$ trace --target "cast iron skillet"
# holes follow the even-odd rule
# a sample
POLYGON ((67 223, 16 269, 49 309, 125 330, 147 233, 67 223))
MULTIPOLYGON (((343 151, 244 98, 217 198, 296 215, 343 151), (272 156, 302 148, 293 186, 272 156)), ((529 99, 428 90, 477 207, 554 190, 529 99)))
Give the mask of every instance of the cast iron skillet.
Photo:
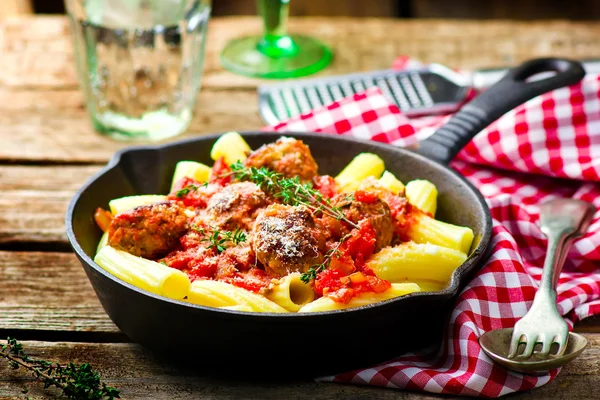
MULTIPOLYGON (((320 167, 320 173, 335 175, 359 152, 375 152, 384 160, 387 168, 404 182, 421 177, 434 182, 439 191, 437 218, 456 224, 471 227, 477 235, 469 258, 454 274, 448 287, 440 292, 418 293, 355 309, 311 314, 263 314, 218 310, 163 298, 139 289, 112 276, 92 261, 101 232, 92 219, 96 207, 106 207, 110 199, 137 194, 168 192, 170 180, 177 160, 196 160, 211 165, 209 152, 218 135, 204 136, 165 145, 131 148, 117 152, 105 168, 85 184, 72 199, 66 217, 67 236, 83 266, 106 312, 118 327, 134 341, 170 357, 186 359, 210 368, 222 368, 228 373, 258 374, 269 373, 313 375, 340 372, 391 358, 403 351, 416 349, 439 337, 449 307, 460 289, 484 258, 490 242, 492 224, 488 208, 481 194, 462 177, 446 165, 471 138, 490 123, 519 104, 550 90, 578 82, 585 75, 581 65, 572 61, 548 58, 530 61, 512 70, 498 83, 468 104, 445 125, 413 151, 382 144, 313 133, 285 133, 304 141, 310 148, 320 167), (524 82, 531 76, 544 71, 555 71, 557 75, 540 81, 524 82)), ((275 141, 281 134, 246 131, 244 136, 252 148, 275 141)))

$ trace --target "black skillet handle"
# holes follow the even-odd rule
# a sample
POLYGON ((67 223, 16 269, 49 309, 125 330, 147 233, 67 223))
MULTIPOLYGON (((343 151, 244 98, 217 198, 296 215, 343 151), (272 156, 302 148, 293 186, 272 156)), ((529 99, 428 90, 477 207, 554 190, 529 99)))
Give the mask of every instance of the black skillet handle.
POLYGON ((500 117, 517 106, 537 96, 552 90, 577 83, 584 77, 585 71, 580 63, 575 61, 557 58, 542 58, 528 61, 517 67, 509 70, 503 78, 463 107, 444 125, 428 138, 420 142, 416 152, 445 164, 449 163, 468 142, 478 133, 500 117), (547 78, 526 83, 527 79, 539 73, 552 71, 557 74, 547 78))

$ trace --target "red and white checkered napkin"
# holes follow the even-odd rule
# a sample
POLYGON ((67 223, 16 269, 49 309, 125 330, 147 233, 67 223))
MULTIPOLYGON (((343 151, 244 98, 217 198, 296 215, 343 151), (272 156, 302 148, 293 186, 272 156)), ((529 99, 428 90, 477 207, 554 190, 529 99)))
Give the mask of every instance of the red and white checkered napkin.
MULTIPOLYGON (((461 395, 495 397, 544 385, 556 376, 559 369, 542 376, 530 376, 512 372, 494 364, 481 350, 478 339, 484 332, 494 329, 510 327, 528 311, 539 283, 547 243, 537 224, 540 203, 555 197, 569 197, 589 201, 600 209, 600 76, 588 75, 580 84, 560 89, 536 98, 508 113, 478 134, 450 165, 470 180, 487 199, 493 219, 492 255, 483 268, 460 294, 450 319, 441 348, 432 354, 405 354, 379 365, 334 376, 325 377, 320 380, 461 395)), ((266 129, 280 131, 314 131, 346 135, 404 146, 409 145, 428 136, 449 117, 408 119, 375 88, 266 129)), ((597 212, 587 235, 574 243, 558 285, 558 305, 562 314, 570 324, 600 312, 600 212, 597 212)))

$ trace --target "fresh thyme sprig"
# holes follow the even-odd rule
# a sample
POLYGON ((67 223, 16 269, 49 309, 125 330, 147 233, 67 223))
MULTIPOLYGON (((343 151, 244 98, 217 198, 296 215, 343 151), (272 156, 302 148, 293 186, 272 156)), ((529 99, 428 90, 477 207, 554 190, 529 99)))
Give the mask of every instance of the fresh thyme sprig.
POLYGON ((177 198, 180 198, 186 196, 191 191, 197 191, 199 187, 197 185, 191 184, 177 191, 175 195, 176 195, 177 198))
POLYGON ((279 199, 285 204, 296 206, 303 205, 314 211, 319 211, 332 217, 345 222, 354 228, 359 228, 359 226, 347 218, 343 211, 331 204, 330 200, 326 198, 309 183, 302 183, 297 176, 292 178, 286 178, 283 174, 276 172, 264 167, 258 168, 245 166, 240 161, 230 166, 232 175, 239 180, 245 180, 253 182, 265 192, 270 194, 279 199))
POLYGON ((341 238, 339 242, 325 254, 323 262, 319 264, 316 264, 310 267, 307 272, 301 274, 300 278, 303 283, 308 284, 311 280, 315 280, 320 272, 328 268, 331 263, 332 257, 341 255, 340 248, 343 243, 352 235, 347 233, 345 236, 341 238))
POLYGON ((24 368, 30 371, 39 380, 43 383, 45 389, 54 386, 62 391, 62 395, 69 399, 112 400, 116 398, 120 398, 118 390, 101 382, 100 377, 88 363, 77 365, 71 362, 65 366, 47 361, 43 360, 36 360, 29 357, 25 352, 22 345, 16 339, 8 337, 7 343, 0 346, 0 355, 9 361, 9 366, 15 370, 20 368, 24 368))
POLYGON ((208 248, 214 248, 217 252, 219 254, 226 250, 229 243, 233 243, 233 245, 237 245, 246 241, 248 236, 244 232, 238 228, 234 231, 222 231, 216 228, 212 227, 208 229, 203 228, 196 225, 192 225, 191 228, 202 235, 201 242, 205 241, 210 243, 208 248))

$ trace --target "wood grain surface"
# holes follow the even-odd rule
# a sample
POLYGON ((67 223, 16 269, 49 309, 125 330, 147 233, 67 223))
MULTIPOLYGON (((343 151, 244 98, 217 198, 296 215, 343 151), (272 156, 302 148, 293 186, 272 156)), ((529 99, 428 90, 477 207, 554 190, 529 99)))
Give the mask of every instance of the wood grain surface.
MULTIPOLYGON (((435 396, 373 388, 300 382, 247 381, 208 377, 205 370, 186 369, 163 362, 127 340, 106 315, 75 256, 70 251, 64 232, 64 213, 73 193, 110 158, 113 152, 127 144, 111 141, 93 132, 76 82, 68 24, 64 17, 22 17, 0 21, 0 218, 0 337, 12 334, 26 341, 33 354, 60 361, 91 361, 109 382, 122 389, 125 398, 188 399, 272 398, 309 399, 429 399, 435 396)), ((600 57, 600 24, 557 21, 534 23, 499 21, 452 21, 438 20, 416 21, 338 18, 291 19, 290 30, 318 36, 333 46, 335 54, 334 64, 322 74, 333 74, 389 67, 395 56, 407 53, 428 62, 439 62, 452 66, 467 68, 513 64, 528 58, 550 54, 582 58, 600 57)), ((256 86, 260 81, 232 75, 219 67, 218 54, 224 44, 234 36, 260 32, 260 25, 257 17, 214 19, 210 24, 202 91, 199 95, 195 116, 187 136, 223 131, 259 129, 263 124, 257 113, 256 86)), ((584 354, 562 372, 556 381, 534 392, 513 396, 525 398, 533 394, 538 398, 596 398, 600 380, 600 319, 595 318, 577 325, 576 330, 586 333, 591 342, 584 354)), ((47 398, 29 376, 7 370, 0 359, 0 398, 47 398), (26 395, 21 392, 25 387, 31 391, 26 395)))
MULTIPOLYGON (((532 57, 550 55, 588 58, 600 55, 600 25, 596 23, 556 21, 544 22, 413 20, 330 18, 299 18, 290 20, 290 30, 317 36, 333 46, 335 57, 332 66, 324 71, 323 75, 389 68, 397 55, 408 54, 425 62, 437 62, 464 69, 491 66, 512 65, 532 57)), ((93 132, 77 87, 68 23, 64 17, 31 17, 0 21, 0 53, 3 59, 0 65, 0 141, 0 161, 23 162, 105 162, 115 150, 125 145, 103 138, 93 132)), ((260 33, 260 20, 252 17, 214 19, 210 24, 202 89, 199 96, 194 119, 185 137, 235 129, 240 130, 256 129, 264 125, 258 115, 255 87, 262 81, 234 75, 222 69, 219 64, 219 53, 227 41, 236 36, 260 33)))
POLYGON ((0 323, 3 330, 14 330, 96 332, 119 332, 117 327, 113 324, 103 310, 83 269, 73 253, 0 251, 0 323))
MULTIPOLYGON (((88 362, 96 366, 106 383, 122 390, 122 399, 200 399, 207 400, 240 399, 310 399, 319 400, 342 399, 375 399, 379 400, 404 399, 438 399, 444 397, 377 388, 313 382, 291 378, 287 381, 274 381, 266 377, 262 380, 244 378, 243 374, 235 379, 211 375, 210 366, 204 366, 199 360, 194 368, 181 366, 164 360, 160 360, 136 344, 56 343, 31 341, 23 343, 32 356, 64 362, 88 362)), ((513 399, 553 399, 578 400, 597 399, 597 391, 600 386, 600 334, 586 334, 592 345, 576 360, 565 368, 553 383, 534 390, 505 397, 513 399)), ((23 398, 22 390, 28 390, 27 396, 32 399, 45 399, 47 395, 33 379, 19 371, 11 371, 0 375, 0 398, 23 398)), ((0 359, 0 369, 3 363, 0 359)))

